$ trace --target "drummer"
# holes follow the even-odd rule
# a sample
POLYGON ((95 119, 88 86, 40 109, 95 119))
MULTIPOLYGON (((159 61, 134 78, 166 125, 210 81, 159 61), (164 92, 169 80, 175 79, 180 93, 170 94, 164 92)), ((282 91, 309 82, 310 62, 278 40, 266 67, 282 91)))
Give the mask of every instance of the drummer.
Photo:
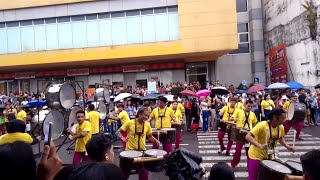
MULTIPOLYGON (((244 108, 244 106, 240 96, 235 95, 232 97, 235 98, 237 100, 235 106, 236 110, 237 109, 243 110, 244 108)), ((229 102, 226 104, 230 106, 230 104, 231 102, 229 102)), ((232 98, 230 98, 230 101, 231 101, 232 98)))
MULTIPOLYGON (((231 148, 233 143, 231 139, 231 135, 229 127, 229 125, 225 124, 224 123, 218 132, 218 138, 220 146, 220 150, 218 152, 220 155, 225 149, 226 151, 226 156, 232 156, 232 154, 230 152, 231 148), (228 144, 226 149, 223 142, 223 139, 226 132, 228 136, 228 144)), ((222 122, 229 122, 233 123, 233 119, 232 117, 234 113, 238 110, 235 106, 237 102, 237 99, 235 98, 231 98, 229 106, 228 104, 221 109, 219 114, 222 118, 222 122)), ((222 124, 221 122, 220 124, 222 124)))
POLYGON ((246 139, 251 145, 248 152, 248 173, 249 175, 248 180, 254 180, 258 179, 259 170, 260 166, 260 161, 264 160, 271 159, 271 160, 275 158, 275 149, 278 142, 287 149, 292 152, 294 152, 295 148, 287 144, 284 139, 285 134, 283 125, 282 124, 286 117, 286 112, 282 109, 273 109, 269 114, 269 121, 263 121, 259 123, 246 135, 246 139))
MULTIPOLYGON (((174 113, 172 109, 166 107, 167 100, 165 97, 161 96, 157 99, 159 99, 159 106, 153 110, 148 121, 151 121, 155 120, 155 125, 157 129, 167 128, 171 128, 171 122, 174 121, 174 113)), ((163 150, 167 152, 169 154, 171 154, 172 150, 172 144, 169 144, 163 143, 163 150)), ((153 149, 159 149, 159 147, 158 145, 154 143, 153 145, 153 149)))
MULTIPOLYGON (((235 112, 232 116, 236 122, 236 127, 240 128, 244 128, 249 130, 250 131, 254 126, 257 122, 257 119, 255 115, 251 110, 253 103, 251 100, 247 100, 245 103, 244 110, 239 110, 235 112)), ((241 151, 244 144, 242 143, 237 142, 236 145, 235 152, 233 158, 231 162, 231 167, 234 168, 237 166, 240 161, 241 155, 241 151)), ((248 154, 249 146, 247 147, 245 147, 247 158, 248 156, 248 154)))
POLYGON ((293 92, 290 96, 290 101, 286 101, 283 106, 283 109, 287 112, 286 121, 284 122, 284 126, 285 134, 287 134, 291 127, 294 126, 295 126, 296 132, 297 130, 296 137, 294 137, 298 140, 302 140, 302 138, 300 138, 300 134, 303 127, 304 123, 303 121, 300 122, 293 119, 291 120, 292 121, 288 120, 288 111, 291 104, 292 103, 296 103, 298 102, 298 98, 296 94, 294 93, 293 92))
MULTIPOLYGON (((183 105, 178 101, 178 97, 179 96, 175 95, 173 97, 173 102, 176 102, 177 102, 178 106, 177 104, 177 108, 182 114, 183 115, 185 110, 183 105)), ((171 109, 173 109, 173 103, 169 106, 171 109)))
MULTIPOLYGON (((172 108, 174 112, 175 121, 178 123, 182 123, 181 122, 183 116, 181 112, 178 108, 178 103, 177 101, 173 101, 172 105, 171 103, 172 107, 172 108)), ((181 129, 179 132, 177 129, 176 133, 176 137, 175 150, 179 149, 179 147, 181 139, 181 129)))
POLYGON ((92 127, 91 131, 93 137, 94 136, 98 134, 99 134, 100 127, 101 121, 101 114, 99 112, 95 111, 95 106, 93 104, 89 104, 88 108, 89 112, 88 112, 86 117, 89 121, 91 124, 91 129, 92 127))
MULTIPOLYGON (((157 139, 152 136, 152 129, 149 122, 145 122, 148 118, 148 113, 147 109, 143 108, 140 108, 137 113, 136 118, 135 120, 130 120, 125 122, 117 132, 117 135, 121 140, 126 142, 126 145, 125 150, 146 151, 146 137, 148 138, 150 142, 154 143, 158 145, 159 147, 160 143, 157 139), (123 132, 124 132, 128 133, 126 137, 122 136, 123 132)), ((142 169, 140 170, 139 171, 139 179, 142 180, 148 180, 149 173, 146 169, 142 169)), ((130 172, 124 172, 127 177, 128 178, 129 178, 130 172)))

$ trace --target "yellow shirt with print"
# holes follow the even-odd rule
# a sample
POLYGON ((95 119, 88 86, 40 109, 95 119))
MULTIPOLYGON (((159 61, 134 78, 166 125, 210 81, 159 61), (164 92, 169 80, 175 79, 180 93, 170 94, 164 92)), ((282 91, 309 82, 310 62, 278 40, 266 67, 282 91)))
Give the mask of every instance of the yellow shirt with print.
POLYGON ((173 110, 174 112, 175 121, 179 123, 181 123, 181 120, 183 116, 180 110, 173 110))
POLYGON ((91 124, 91 134, 95 134, 99 133, 99 129, 101 116, 99 112, 95 111, 90 111, 88 114, 88 119, 91 124))
POLYGON ((272 110, 275 106, 274 102, 272 101, 274 100, 264 100, 261 102, 261 106, 266 110, 272 110))
MULTIPOLYGON (((178 103, 178 105, 177 109, 182 113, 184 112, 184 106, 180 103, 178 103)), ((172 104, 169 106, 172 110, 173 109, 173 105, 172 104)))
POLYGON ((283 106, 283 110, 284 109, 287 111, 286 116, 286 120, 288 120, 288 110, 290 106, 291 102, 290 101, 286 101, 283 106))
POLYGON ((158 108, 155 108, 150 115, 151 118, 154 119, 155 119, 156 125, 155 127, 159 129, 161 128, 161 115, 162 117, 162 128, 171 128, 171 122, 174 118, 174 113, 172 109, 167 107, 166 107, 162 109, 158 108))
POLYGON ((27 113, 23 110, 22 110, 18 113, 16 118, 20 120, 25 121, 27 116, 27 113))
POLYGON ((235 112, 232 116, 233 118, 237 118, 238 119, 236 123, 236 127, 242 128, 251 129, 253 128, 253 124, 254 126, 257 122, 257 119, 255 114, 254 113, 250 111, 249 113, 244 111, 245 110, 239 110, 235 112), (248 123, 244 123, 246 122, 246 118, 248 115, 248 123))
MULTIPOLYGON (((267 121, 263 121, 263 122, 258 123, 250 132, 253 136, 256 141, 260 144, 265 144, 266 138, 266 128, 270 129, 269 128, 269 125, 267 121)), ((266 150, 262 150, 259 148, 253 145, 251 145, 248 152, 249 158, 256 160, 264 160, 269 158, 268 154, 267 154, 266 150)), ((283 125, 281 125, 276 128, 274 128, 271 126, 270 125, 271 129, 272 138, 276 138, 275 147, 278 142, 279 138, 283 138, 285 135, 284 129, 283 125), (278 127, 279 129, 279 135, 278 132, 278 127)), ((268 149, 270 149, 272 148, 270 144, 270 130, 268 130, 268 137, 267 135, 268 140, 267 145, 268 143, 268 149)), ((275 157, 271 157, 271 159, 273 158, 275 157)))
POLYGON ((230 119, 228 118, 233 116, 232 115, 238 110, 236 108, 232 108, 228 105, 224 106, 220 111, 222 114, 223 112, 222 120, 226 122, 230 119))
POLYGON ((136 132, 142 132, 143 126, 143 124, 138 122, 138 120, 135 124, 135 120, 129 120, 121 126, 121 130, 123 131, 127 131, 127 136, 128 140, 126 144, 126 150, 138 150, 138 143, 140 143, 140 151, 145 150, 146 150, 146 136, 152 134, 152 130, 150 124, 151 123, 145 122, 144 125, 144 131, 140 137, 140 142, 137 141, 139 141, 139 137, 135 132, 136 129, 136 132), (137 127, 134 126, 137 125, 137 127))
POLYGON ((87 133, 87 135, 81 138, 79 138, 76 140, 75 151, 78 152, 84 152, 86 151, 86 147, 85 147, 87 143, 90 139, 92 135, 91 131, 92 127, 91 128, 91 123, 87 121, 85 121, 81 124, 78 124, 76 127, 76 134, 78 134, 84 131, 88 132, 87 133))
POLYGON ((127 112, 123 110, 124 111, 121 111, 117 117, 120 118, 121 123, 122 125, 126 123, 126 122, 130 120, 130 119, 127 112))
POLYGON ((21 141, 31 144, 33 141, 32 137, 27 133, 16 132, 14 133, 8 133, 1 136, 0 137, 0 145, 8 143, 12 143, 17 141, 21 141))
MULTIPOLYGON (((16 109, 12 109, 12 111, 15 115, 17 118, 17 113, 16 109)), ((5 122, 9 122, 8 118, 9 117, 5 116, 5 122)), ((6 110, 7 109, 3 110, 3 114, 4 114, 8 111, 6 110)))

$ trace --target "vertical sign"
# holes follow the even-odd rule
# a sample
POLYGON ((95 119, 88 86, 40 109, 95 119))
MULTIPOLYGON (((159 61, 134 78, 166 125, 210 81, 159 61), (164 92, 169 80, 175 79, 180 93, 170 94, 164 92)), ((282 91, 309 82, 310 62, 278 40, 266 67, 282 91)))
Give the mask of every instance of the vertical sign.
POLYGON ((274 48, 269 51, 269 57, 270 71, 270 75, 271 83, 282 82, 287 82, 287 75, 286 56, 286 49, 285 44, 280 44, 278 47, 274 48))
POLYGON ((157 93, 157 89, 156 86, 157 82, 153 81, 154 82, 148 82, 147 86, 148 84, 147 88, 148 90, 148 93, 151 94, 157 93))

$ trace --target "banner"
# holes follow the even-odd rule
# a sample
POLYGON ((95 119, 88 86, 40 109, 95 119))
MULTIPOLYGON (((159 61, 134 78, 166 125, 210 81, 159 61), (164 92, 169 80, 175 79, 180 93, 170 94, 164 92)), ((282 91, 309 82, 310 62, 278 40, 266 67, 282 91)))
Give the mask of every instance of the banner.
POLYGON ((20 73, 15 73, 15 79, 26 79, 35 78, 35 72, 18 72, 20 73))
POLYGON ((80 69, 68 69, 67 72, 67 76, 76 76, 85 75, 89 75, 89 68, 84 68, 80 69))
POLYGON ((158 93, 157 92, 157 87, 156 89, 157 82, 153 81, 154 82, 148 82, 147 87, 149 95, 150 94, 158 93))
POLYGON ((145 71, 145 65, 129 65, 127 66, 122 66, 123 70, 123 72, 140 72, 145 71))
POLYGON ((287 65, 286 56, 286 49, 285 44, 282 44, 277 47, 270 50, 269 53, 270 74, 270 77, 271 83, 282 82, 284 83, 287 82, 287 68, 286 63, 287 65))

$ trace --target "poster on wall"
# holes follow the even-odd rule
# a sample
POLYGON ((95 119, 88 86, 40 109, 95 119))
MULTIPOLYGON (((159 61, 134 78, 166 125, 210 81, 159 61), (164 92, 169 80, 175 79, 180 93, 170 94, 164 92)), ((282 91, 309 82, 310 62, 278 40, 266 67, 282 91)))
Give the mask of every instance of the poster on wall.
POLYGON ((149 95, 150 94, 152 94, 157 93, 157 89, 156 86, 157 82, 153 81, 154 82, 148 82, 147 87, 149 95))
POLYGON ((280 44, 278 47, 274 48, 269 51, 269 55, 270 73, 270 77, 271 83, 282 82, 287 82, 287 68, 286 63, 287 65, 286 56, 286 49, 285 44, 280 44))

